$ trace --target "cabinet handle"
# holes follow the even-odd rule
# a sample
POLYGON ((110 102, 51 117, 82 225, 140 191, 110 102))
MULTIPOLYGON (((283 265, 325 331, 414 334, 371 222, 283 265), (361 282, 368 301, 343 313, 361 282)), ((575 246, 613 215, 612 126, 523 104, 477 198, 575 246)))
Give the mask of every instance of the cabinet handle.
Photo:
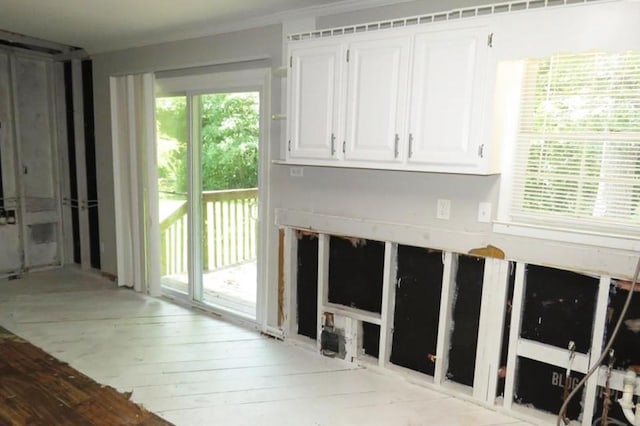
POLYGON ((408 157, 410 158, 412 157, 412 153, 413 137, 412 133, 409 133, 408 140, 408 157))
POLYGON ((343 141, 342 148, 343 154, 346 154, 346 141, 343 141))
POLYGON ((398 150, 399 144, 399 134, 396 133, 395 135, 394 144, 394 158, 398 158, 398 154, 399 154, 398 150))
POLYGON ((331 137, 331 156, 334 156, 335 154, 335 139, 336 139, 334 134, 332 132, 331 137))
POLYGON ((288 140, 288 151, 291 152, 291 140, 288 140))

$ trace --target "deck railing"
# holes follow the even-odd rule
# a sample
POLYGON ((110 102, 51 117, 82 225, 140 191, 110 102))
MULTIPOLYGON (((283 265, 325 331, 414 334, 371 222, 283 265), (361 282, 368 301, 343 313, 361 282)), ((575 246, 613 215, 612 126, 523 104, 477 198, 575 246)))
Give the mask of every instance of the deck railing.
MULTIPOLYGON (((231 266, 256 259, 257 229, 257 188, 214 191, 203 191, 202 196, 202 243, 203 265, 204 271, 210 271, 225 267, 231 266)), ((183 274, 188 271, 188 254, 187 238, 188 234, 187 204, 185 201, 160 223, 161 243, 161 275, 183 274)))

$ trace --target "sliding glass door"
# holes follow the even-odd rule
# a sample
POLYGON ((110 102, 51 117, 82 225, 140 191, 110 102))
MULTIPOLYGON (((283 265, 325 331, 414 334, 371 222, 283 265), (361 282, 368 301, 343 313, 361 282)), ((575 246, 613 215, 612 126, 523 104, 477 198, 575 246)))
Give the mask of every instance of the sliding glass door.
POLYGON ((183 96, 161 97, 156 99, 157 138, 162 287, 165 292, 176 297, 187 298, 197 303, 252 319, 256 318, 257 272, 257 238, 259 130, 260 119, 259 92, 241 92, 189 93, 183 96))

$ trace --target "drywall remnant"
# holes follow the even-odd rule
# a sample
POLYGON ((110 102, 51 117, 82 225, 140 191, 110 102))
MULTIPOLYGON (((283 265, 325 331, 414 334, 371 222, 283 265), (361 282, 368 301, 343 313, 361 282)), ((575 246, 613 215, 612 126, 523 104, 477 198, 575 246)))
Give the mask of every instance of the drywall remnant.
POLYGON ((318 277, 318 241, 317 234, 309 233, 301 233, 296 230, 296 235, 298 239, 297 262, 296 292, 297 296, 297 312, 298 334, 309 337, 315 340, 317 337, 317 320, 318 316, 317 309, 318 277))
POLYGON ((559 269, 534 265, 527 265, 526 278, 526 286, 521 333, 521 337, 561 348, 566 349, 570 341, 574 341, 578 352, 587 353, 591 346, 591 339, 598 283, 598 279, 593 277, 559 269))
POLYGON ((449 380, 469 386, 473 386, 479 325, 479 321, 484 271, 484 259, 459 254, 456 278, 456 294, 453 313, 454 328, 451 335, 451 345, 449 353, 449 365, 447 376, 449 380))
POLYGON ((435 358, 442 286, 443 264, 441 251, 424 248, 403 245, 399 245, 397 257, 397 276, 395 296, 395 308, 392 347, 390 361, 394 364, 433 376, 435 367, 435 358))
POLYGON ((384 242, 331 236, 330 243, 328 289, 328 298, 329 302, 352 307, 372 312, 381 312, 382 300, 382 290, 384 259, 384 242))
POLYGON ((470 250, 467 254, 471 255, 489 258, 505 259, 505 255, 504 251, 497 247, 491 245, 487 245, 486 247, 475 248, 470 250))

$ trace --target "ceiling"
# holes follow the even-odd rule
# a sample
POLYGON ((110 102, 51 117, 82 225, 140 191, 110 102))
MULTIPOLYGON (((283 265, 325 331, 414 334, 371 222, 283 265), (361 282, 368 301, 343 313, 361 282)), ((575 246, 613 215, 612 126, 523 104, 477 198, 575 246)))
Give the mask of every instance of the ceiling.
MULTIPOLYGON (((80 47, 91 53, 114 50, 172 40, 189 38, 221 32, 221 28, 231 28, 231 24, 237 24, 242 22, 267 23, 274 22, 278 16, 297 10, 328 5, 340 5, 348 3, 361 3, 365 1, 341 0, 167 0, 0 0, 0 30, 11 32, 72 46, 80 47)), ((369 1, 374 5, 380 1, 369 1)))

